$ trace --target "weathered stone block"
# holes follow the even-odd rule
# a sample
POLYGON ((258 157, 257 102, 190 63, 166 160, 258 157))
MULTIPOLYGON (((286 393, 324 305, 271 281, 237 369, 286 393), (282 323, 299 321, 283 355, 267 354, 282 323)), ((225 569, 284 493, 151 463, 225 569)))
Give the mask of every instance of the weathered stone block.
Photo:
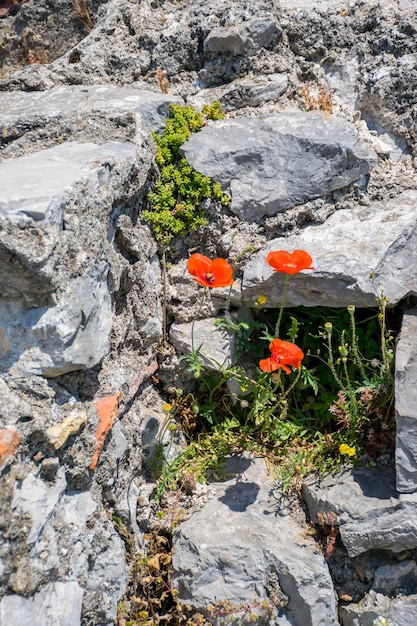
POLYGON ((253 55, 263 47, 267 46, 274 40, 278 41, 281 37, 282 31, 276 21, 271 17, 267 16, 263 16, 246 21, 234 27, 222 27, 212 30, 206 38, 204 42, 204 48, 205 52, 217 53, 222 52, 229 52, 235 55, 253 55))
POLYGON ((417 308, 404 314, 400 336, 396 350, 395 397, 396 429, 396 465, 397 487, 398 491, 404 493, 411 493, 417 491, 417 389, 416 385, 417 377, 417 308))
POLYGON ((376 159, 375 153, 360 141, 358 133, 354 126, 341 119, 316 112, 304 113, 297 111, 287 111, 282 113, 258 118, 242 118, 225 120, 209 126, 191 136, 181 149, 188 162, 197 170, 221 183, 223 190, 232 196, 231 210, 241 218, 250 221, 273 215, 346 186, 368 174, 376 159))
POLYGON ((343 472, 335 476, 328 476, 319 482, 314 479, 307 479, 303 488, 303 494, 313 520, 318 523, 320 513, 327 523, 339 527, 340 535, 350 557, 354 557, 371 550, 388 550, 395 553, 400 553, 409 549, 414 550, 417 545, 417 503, 416 494, 398 494, 395 488, 395 476, 392 466, 359 468, 343 472))
POLYGON ((276 511, 277 503, 272 493, 263 459, 246 456, 229 458, 225 471, 226 481, 210 484, 216 496, 204 505, 202 509, 180 525, 174 536, 173 552, 174 585, 179 591, 179 599, 201 611, 223 599, 235 605, 260 601, 267 598, 268 591, 282 601, 281 608, 271 614, 268 623, 281 626, 288 623, 306 626, 336 626, 337 622, 333 587, 326 562, 312 539, 303 537, 302 528, 290 515, 276 511))
POLYGON ((392 306, 409 295, 417 295, 417 234, 417 193, 411 189, 391 200, 375 203, 365 208, 361 207, 336 211, 322 224, 305 227, 297 234, 271 241, 259 252, 252 256, 245 268, 242 283, 242 302, 250 307, 262 293, 268 297, 264 307, 280 307, 286 274, 273 271, 265 259, 269 251, 284 249, 290 251, 302 249, 310 253, 313 259, 314 271, 304 271, 290 277, 286 301, 286 306, 316 306, 339 307, 347 306, 376 307, 376 297, 381 295, 382 290, 392 306))
POLYGON ((216 369, 220 366, 227 367, 233 363, 235 358, 234 351, 234 346, 235 342, 233 333, 215 325, 215 318, 202 319, 194 322, 181 324, 172 324, 170 331, 170 340, 178 352, 189 355, 198 350, 199 356, 204 366, 210 369, 216 369))

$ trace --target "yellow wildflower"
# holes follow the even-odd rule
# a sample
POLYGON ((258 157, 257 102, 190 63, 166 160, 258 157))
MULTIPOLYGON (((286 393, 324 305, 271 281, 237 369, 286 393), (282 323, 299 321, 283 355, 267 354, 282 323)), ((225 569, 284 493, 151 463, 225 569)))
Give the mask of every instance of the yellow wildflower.
POLYGON ((162 407, 163 411, 167 413, 171 411, 172 409, 172 405, 169 403, 164 403, 162 407))
POLYGON ((255 302, 255 306, 263 306, 267 301, 267 297, 261 293, 255 302))
POLYGON ((354 447, 350 447, 348 444, 342 443, 339 448, 339 450, 340 454, 351 457, 354 457, 356 454, 356 450, 354 447))

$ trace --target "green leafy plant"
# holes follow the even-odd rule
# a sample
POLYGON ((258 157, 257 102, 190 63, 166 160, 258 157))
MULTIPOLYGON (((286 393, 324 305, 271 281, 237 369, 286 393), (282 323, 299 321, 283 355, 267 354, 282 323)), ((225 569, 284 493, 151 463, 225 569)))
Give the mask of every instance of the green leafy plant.
MULTIPOLYGON (((197 388, 193 402, 198 416, 199 448, 189 442, 192 459, 183 454, 180 463, 195 462, 200 465, 200 476, 209 470, 205 459, 216 459, 216 449, 211 438, 220 434, 231 450, 237 447, 236 432, 243 432, 252 447, 255 441, 264 452, 274 458, 282 481, 286 485, 311 471, 331 471, 365 453, 373 458, 392 449, 394 429, 393 408, 393 334, 386 329, 387 301, 382 294, 377 300, 375 310, 357 310, 352 305, 346 309, 298 308, 290 313, 284 310, 286 289, 291 274, 311 267, 311 258, 304 252, 289 253, 279 251, 267 256, 267 261, 274 269, 287 273, 282 303, 278 313, 260 308, 268 299, 261 295, 254 304, 256 318, 247 322, 237 321, 229 311, 230 299, 227 300, 224 316, 216 320, 216 325, 234 333, 239 347, 239 357, 236 364, 223 367, 215 362, 208 370, 201 359, 201 346, 192 346, 191 354, 184 356, 191 374, 196 377, 197 388), (268 346, 271 355, 263 359, 268 346)), ((189 270, 195 281, 205 287, 202 302, 207 289, 229 284, 231 268, 218 260, 211 261, 201 255, 192 255, 189 261, 189 270)))
MULTIPOLYGON (((182 106, 175 104, 170 104, 171 114, 166 123, 166 128, 161 136, 153 132, 153 138, 157 147, 156 156, 156 162, 160 171, 160 179, 148 195, 148 207, 142 214, 143 218, 148 221, 152 228, 157 241, 166 249, 174 236, 182 236, 204 225, 207 221, 201 204, 205 199, 214 198, 224 205, 230 204, 230 199, 222 190, 220 184, 201 174, 191 167, 180 154, 180 147, 194 132, 198 132, 205 124, 203 115, 190 106, 182 106)), ((204 107, 204 117, 211 119, 220 119, 221 113, 218 103, 204 107)))

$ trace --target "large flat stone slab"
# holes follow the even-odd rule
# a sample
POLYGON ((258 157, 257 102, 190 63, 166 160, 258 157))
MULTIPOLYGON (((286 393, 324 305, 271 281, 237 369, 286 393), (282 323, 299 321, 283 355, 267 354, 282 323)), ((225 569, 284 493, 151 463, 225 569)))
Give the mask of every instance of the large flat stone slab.
POLYGON ((391 306, 409 295, 417 295, 417 192, 409 190, 390 200, 374 203, 370 206, 337 210, 323 224, 307 226, 297 234, 271 241, 250 259, 245 269, 242 282, 242 303, 251 307, 260 295, 266 295, 265 307, 279 307, 282 300, 285 274, 273 271, 264 259, 271 250, 306 250, 313 258, 314 271, 305 271, 290 277, 286 302, 287 306, 313 306, 342 307, 352 305, 363 307, 375 307, 382 288, 391 306))
POLYGON ((353 125, 339 118, 315 112, 286 111, 282 113, 256 118, 243 118, 223 120, 210 125, 190 137, 181 149, 188 162, 198 171, 220 182, 224 191, 232 196, 231 210, 242 219, 251 221, 276 214, 315 198, 326 195, 331 191, 345 187, 366 175, 376 161, 376 154, 360 141, 358 132, 353 125))
POLYGON ((67 193, 79 182, 89 182, 91 187, 98 183, 108 160, 122 160, 135 161, 135 149, 133 143, 108 142, 101 145, 90 143, 67 142, 32 154, 0 162, 0 179, 2 183, 2 191, 0 199, 0 221, 5 218, 22 226, 32 219, 39 226, 54 224, 61 227, 65 208, 67 203, 67 193))
MULTIPOLYGON (((109 85, 79 85, 57 86, 47 91, 2 93, 1 100, 0 120, 4 131, 4 140, 10 132, 22 134, 32 128, 43 127, 46 119, 55 122, 76 115, 90 115, 95 113, 103 113, 107 116, 117 113, 132 113, 142 118, 149 129, 156 131, 162 129, 169 114, 169 103, 174 102, 182 104, 183 100, 177 96, 123 86, 109 85)), ((94 118, 89 118, 90 125, 94 125, 94 118)))

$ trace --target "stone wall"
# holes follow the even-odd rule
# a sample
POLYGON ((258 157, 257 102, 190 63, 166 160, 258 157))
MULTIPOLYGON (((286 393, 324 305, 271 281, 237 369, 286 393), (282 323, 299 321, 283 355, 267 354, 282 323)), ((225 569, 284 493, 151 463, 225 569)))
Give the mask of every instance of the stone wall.
MULTIPOLYGON (((383 457, 376 468, 363 468, 318 482, 307 480, 303 492, 310 519, 341 528, 336 562, 330 563, 306 534, 305 509, 285 500, 258 458, 230 459, 232 479, 212 486, 199 510, 175 531, 174 581, 182 600, 200 612, 217 599, 261 602, 275 594, 279 600, 269 623, 285 626, 366 626, 381 616, 392 626, 410 625, 415 614, 417 575, 416 484, 415 299, 417 295, 416 254, 417 183, 416 156, 417 12, 408 0, 295 1, 229 2, 115 0, 90 5, 94 28, 74 19, 57 21, 62 2, 26 3, 0 18, 2 73, 0 84, 0 442, 0 622, 31 626, 113 625, 129 574, 129 555, 141 549, 152 521, 154 483, 144 460, 160 441, 164 428, 163 400, 152 385, 156 375, 164 389, 184 383, 178 354, 191 351, 191 322, 198 307, 198 290, 185 273, 189 249, 234 260, 250 243, 255 252, 245 266, 238 266, 231 303, 245 313, 261 294, 267 294, 266 308, 280 305, 283 282, 260 261, 276 246, 313 251, 315 273, 293 277, 287 297, 290 306, 372 306, 381 290, 406 312, 397 350, 396 392, 397 440, 395 459, 383 457), (166 307, 172 347, 161 346, 163 327, 163 285, 158 247, 141 215, 147 192, 158 176, 151 133, 162 130, 172 102, 200 105, 220 100, 228 117, 209 124, 182 146, 182 153, 197 170, 216 178, 233 200, 227 209, 210 203, 208 226, 171 244, 166 307), (306 82, 332 90, 332 111, 308 111, 300 89, 306 82), (169 94, 159 92, 156 67, 167 71, 169 94), (47 50, 48 63, 38 63, 42 50, 47 50)), ((201 337, 202 354, 233 359, 233 342, 213 332, 211 319, 225 304, 222 290, 207 300, 195 332, 201 337)), ((182 439, 180 434, 166 455, 173 459, 182 439)))

